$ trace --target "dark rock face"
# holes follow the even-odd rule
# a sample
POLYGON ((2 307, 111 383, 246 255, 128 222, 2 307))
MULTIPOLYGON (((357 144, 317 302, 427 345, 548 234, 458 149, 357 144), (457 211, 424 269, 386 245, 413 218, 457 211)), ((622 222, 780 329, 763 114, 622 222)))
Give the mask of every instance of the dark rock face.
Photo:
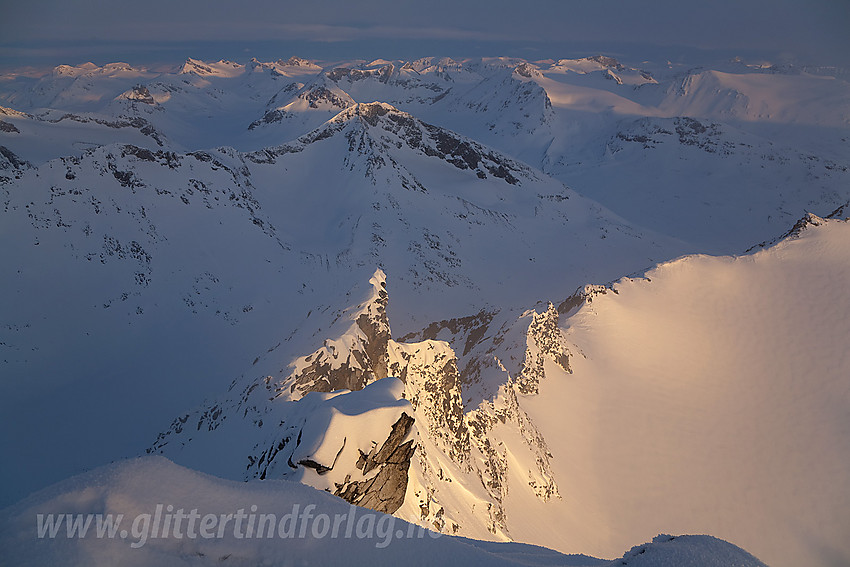
POLYGON ((693 118, 686 117, 674 118, 675 129, 681 144, 696 146, 710 153, 716 153, 718 144, 717 140, 721 133, 720 129, 718 124, 713 123, 706 125, 693 118))
POLYGON ((390 113, 392 109, 387 106, 380 104, 359 104, 355 110, 355 115, 360 117, 371 126, 378 126, 379 118, 385 116, 390 113))
POLYGON ((537 351, 527 348, 525 360, 522 365, 520 373, 516 380, 517 387, 520 393, 526 395, 538 393, 539 383, 545 376, 544 363, 547 358, 552 360, 566 372, 571 373, 569 362, 570 351, 564 342, 558 326, 559 312, 553 305, 549 304, 547 311, 534 315, 528 329, 528 334, 533 340, 537 351))
POLYGON ((280 122, 283 120, 286 114, 284 111, 275 109, 277 110, 271 110, 266 112, 262 118, 253 122, 248 126, 248 130, 253 130, 258 127, 264 124, 270 124, 280 122))
MULTIPOLYGON (((824 219, 812 213, 806 213, 803 217, 798 220, 789 231, 774 239, 760 243, 749 248, 744 252, 748 253, 759 248, 763 248, 772 246, 786 239, 797 239, 810 226, 819 226, 824 223, 824 219)), ((841 218, 850 202, 838 208, 824 218, 841 218)))
POLYGON ((843 204, 824 218, 831 219, 847 219, 846 214, 849 209, 850 211, 850 202, 843 204))
POLYGON ((410 462, 416 448, 412 439, 403 443, 415 420, 403 412, 401 416, 392 427, 390 435, 377 451, 374 450, 367 455, 362 452, 356 464, 357 469, 365 475, 378 468, 378 473, 372 478, 360 481, 350 481, 350 475, 346 477, 346 482, 337 485, 334 494, 353 504, 389 514, 395 512, 403 503, 407 487, 410 462))
POLYGON ((133 88, 129 98, 134 101, 154 106, 157 104, 147 87, 142 85, 138 85, 133 88))
POLYGON ((20 133, 20 131, 14 124, 0 120, 0 132, 11 133, 20 133))
POLYGON ((382 305, 381 316, 377 321, 362 313, 356 321, 359 328, 366 335, 365 352, 365 361, 371 362, 372 372, 376 381, 388 377, 388 353, 387 348, 390 337, 389 325, 385 311, 387 293, 383 292, 381 296, 382 305))
POLYGON ((292 66, 302 67, 309 66, 312 64, 310 61, 296 56, 292 56, 286 61, 279 60, 278 63, 281 63, 285 65, 292 66))
POLYGON ((388 295, 385 289, 381 289, 371 307, 370 311, 362 313, 356 318, 355 325, 361 333, 356 347, 345 353, 340 353, 346 357, 343 361, 338 361, 339 354, 335 350, 329 353, 326 346, 316 351, 305 359, 309 364, 304 370, 294 376, 290 388, 290 392, 297 390, 306 393, 311 391, 328 392, 339 390, 361 390, 369 383, 388 377, 388 342, 390 338, 390 330, 386 310, 388 295))
POLYGON ((641 144, 644 149, 653 149, 677 139, 682 146, 692 146, 711 154, 729 155, 740 150, 733 141, 726 138, 719 124, 715 123, 705 124, 693 118, 687 117, 678 117, 670 119, 641 118, 630 123, 627 127, 616 134, 614 138, 609 144, 610 150, 616 153, 625 147, 621 142, 641 144))
POLYGON ((26 169, 31 168, 31 164, 25 160, 20 158, 13 152, 4 146, 0 146, 0 170, 7 169, 26 169))
POLYGON ((115 120, 109 120, 87 116, 83 116, 67 113, 56 119, 49 119, 44 121, 55 124, 67 120, 84 124, 87 123, 95 123, 110 128, 118 129, 123 128, 132 128, 136 129, 142 134, 151 138, 160 146, 164 146, 164 136, 159 132, 145 119, 137 116, 122 116, 115 120))
POLYGON ((436 340, 441 331, 445 329, 452 335, 463 334, 464 338, 462 355, 466 356, 484 337, 496 312, 489 312, 482 309, 478 314, 459 318, 454 318, 430 323, 423 331, 410 333, 401 338, 398 342, 410 342, 418 340, 436 340))
POLYGON ((515 68, 515 72, 521 76, 528 78, 540 75, 539 71, 532 65, 526 63, 522 63, 515 68))
POLYGON ((557 313, 560 315, 567 315, 572 314, 574 310, 586 303, 592 303, 594 297, 598 295, 605 295, 610 291, 616 293, 613 289, 603 285, 588 285, 580 288, 572 295, 557 306, 557 313))
POLYGON ((613 68, 619 71, 625 70, 625 68, 619 61, 614 58, 608 56, 600 55, 596 55, 585 58, 586 60, 593 61, 598 63, 604 67, 609 68, 613 68))
POLYGON ((395 66, 391 64, 382 66, 378 69, 371 70, 353 69, 342 67, 335 68, 326 74, 329 79, 335 82, 343 80, 348 80, 352 82, 372 78, 374 78, 383 83, 387 83, 395 72, 395 66))
POLYGON ((318 108, 318 102, 326 102, 335 107, 343 109, 349 106, 350 102, 337 95, 327 88, 320 86, 309 90, 299 96, 302 98, 309 104, 310 108, 318 108))
POLYGON ((308 392, 330 392, 341 389, 352 390, 361 390, 370 380, 372 373, 353 366, 351 358, 360 359, 365 356, 362 351, 352 351, 346 360, 339 367, 333 368, 332 359, 328 358, 322 351, 316 354, 309 367, 295 377, 295 383, 291 386, 291 391, 298 389, 308 392))
POLYGON ((425 432, 460 466, 468 469, 470 456, 470 446, 469 433, 465 420, 457 360, 452 350, 444 343, 436 341, 426 341, 422 343, 404 344, 395 344, 395 361, 391 364, 390 373, 400 378, 406 385, 405 395, 421 419, 418 429, 425 432))
POLYGON ((526 173, 524 167, 476 143, 441 128, 420 122, 406 114, 397 111, 390 114, 382 124, 383 128, 401 137, 410 147, 421 151, 428 156, 439 158, 462 170, 467 169, 473 170, 481 178, 486 178, 488 173, 513 185, 519 184, 519 180, 513 173, 526 173))
POLYGON ((199 61, 189 59, 184 63, 183 70, 184 73, 188 73, 190 72, 200 76, 208 75, 214 73, 213 69, 199 61))

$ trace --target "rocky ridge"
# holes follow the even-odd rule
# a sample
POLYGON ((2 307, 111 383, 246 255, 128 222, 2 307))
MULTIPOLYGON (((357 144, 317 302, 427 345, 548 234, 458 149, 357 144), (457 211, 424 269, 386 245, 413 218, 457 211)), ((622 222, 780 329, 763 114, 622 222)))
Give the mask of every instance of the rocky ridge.
MULTIPOLYGON (((311 354, 294 358, 288 369, 250 382, 235 381, 227 396, 176 419, 167 431, 162 432, 147 452, 163 454, 179 461, 203 458, 203 448, 219 437, 241 436, 244 442, 220 445, 227 454, 217 456, 243 462, 242 479, 294 478, 331 492, 355 504, 391 513, 448 533, 489 533, 491 537, 510 537, 510 521, 501 505, 510 488, 510 461, 526 463, 527 489, 542 501, 561 497, 549 464, 550 454, 545 442, 522 407, 521 397, 534 394, 546 360, 568 369, 570 352, 557 328, 558 310, 550 304, 546 310, 525 312, 508 331, 486 338, 497 366, 491 367, 505 380, 491 399, 479 401, 472 410, 464 410, 464 383, 458 368, 458 356, 447 342, 429 339, 418 342, 397 342, 391 338, 386 310, 388 299, 385 275, 378 269, 362 301, 336 315, 327 333, 336 335, 311 354), (336 407, 349 397, 361 399, 369 407, 395 408, 380 419, 361 411, 349 426, 351 432, 365 427, 364 418, 383 424, 367 442, 351 448, 350 434, 332 443, 334 426, 322 421, 325 441, 311 445, 310 436, 327 405, 336 407), (477 526, 466 525, 452 503, 470 489, 488 510, 477 526), (403 384, 389 403, 369 400, 397 379, 403 384), (513 376, 499 360, 499 354, 507 360, 524 347, 523 358, 513 376), (522 445, 507 447, 497 430, 505 426, 522 440, 522 445), (507 335, 525 338, 523 345, 503 344, 507 335), (462 478, 474 479, 477 488, 458 484, 462 478)), ((254 362, 257 368, 279 365, 283 350, 279 345, 254 362)), ((238 469, 230 463, 231 476, 238 469)))
POLYGON ((441 159, 461 170, 472 170, 480 180, 492 176, 513 185, 520 184, 523 177, 536 177, 529 167, 467 138, 442 128, 425 123, 387 103, 374 102, 355 104, 343 110, 319 128, 300 137, 296 142, 247 154, 247 158, 258 163, 274 163, 275 158, 283 155, 302 151, 307 145, 342 133, 349 142, 349 151, 372 157, 371 166, 377 168, 387 165, 387 158, 383 157, 390 144, 399 146, 404 145, 425 156, 441 159))

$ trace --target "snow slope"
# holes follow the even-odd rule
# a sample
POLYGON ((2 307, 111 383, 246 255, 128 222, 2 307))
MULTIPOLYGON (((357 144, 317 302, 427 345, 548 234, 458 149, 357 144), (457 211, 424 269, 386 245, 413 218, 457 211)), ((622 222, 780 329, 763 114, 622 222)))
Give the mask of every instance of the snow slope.
MULTIPOLYGON (((661 265, 640 278, 622 280, 561 320, 560 329, 573 350, 570 375, 549 362, 539 395, 520 400, 555 455, 552 464, 563 498, 560 529, 544 535, 539 525, 520 522, 515 538, 551 546, 566 532, 588 553, 605 555, 656 530, 706 531, 742 545, 772 565, 839 565, 850 560, 846 529, 850 522, 850 412, 850 350, 850 226, 847 222, 812 219, 800 235, 746 257, 692 256, 661 265)), ((537 517, 546 509, 521 500, 513 504, 537 517)))
MULTIPOLYGON (((494 566, 570 565, 578 567, 624 564, 577 555, 567 556, 528 544, 491 544, 451 536, 438 536, 402 521, 366 510, 347 506, 343 501, 299 484, 286 481, 247 484, 225 481, 179 467, 163 458, 148 458, 126 461, 97 469, 41 491, 11 508, 0 511, 0 547, 5 559, 16 565, 133 565, 192 566, 219 565, 494 565, 494 566), (66 525, 60 524, 55 538, 37 536, 37 514, 113 514, 113 519, 123 513, 123 518, 113 537, 96 538, 96 523, 93 520, 86 537, 68 537, 66 525), (203 516, 236 515, 241 510, 245 515, 240 526, 218 523, 215 528, 203 529, 203 516), (179 528, 164 529, 168 506, 184 515, 179 528), (286 513, 298 518, 297 527, 279 537, 286 513), (274 515, 278 528, 270 532, 260 529, 262 515, 274 515), (204 538, 202 534, 217 535, 217 525, 224 525, 223 537, 204 538), (199 515, 191 529, 187 515, 194 511, 199 515), (332 529, 330 522, 338 517, 343 521, 332 529), (162 522, 156 522, 156 510, 160 506, 162 522), (308 511, 313 519, 298 514, 308 511)), ((735 546, 709 536, 659 537, 654 542, 636 547, 623 558, 629 565, 664 567, 671 565, 760 567, 764 564, 735 546)))

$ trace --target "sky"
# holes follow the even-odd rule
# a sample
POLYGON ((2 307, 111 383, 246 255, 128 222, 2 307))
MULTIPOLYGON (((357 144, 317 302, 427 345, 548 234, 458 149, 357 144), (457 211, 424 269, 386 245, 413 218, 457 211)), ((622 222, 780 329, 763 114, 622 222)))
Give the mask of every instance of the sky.
POLYGON ((295 55, 318 59, 364 57, 407 58, 438 55, 459 56, 522 56, 529 59, 556 58, 569 48, 595 50, 639 44, 649 48, 666 48, 672 53, 689 49, 771 53, 803 64, 847 64, 850 60, 850 2, 843 0, 720 0, 694 2, 687 0, 438 0, 420 3, 403 0, 319 0, 294 2, 275 0, 28 0, 0 0, 0 66, 122 61, 134 63, 190 57, 267 58, 295 55))

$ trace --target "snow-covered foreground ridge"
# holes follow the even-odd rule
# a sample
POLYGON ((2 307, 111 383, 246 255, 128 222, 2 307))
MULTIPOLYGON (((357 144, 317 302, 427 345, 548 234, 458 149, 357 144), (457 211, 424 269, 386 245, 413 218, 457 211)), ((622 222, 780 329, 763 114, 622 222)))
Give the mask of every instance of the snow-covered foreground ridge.
POLYGON ((637 279, 623 279, 609 287, 588 286, 561 303, 520 313, 496 312, 433 324, 418 335, 392 340, 386 313, 388 297, 383 273, 377 271, 361 301, 339 314, 319 349, 290 361, 273 348, 220 399, 178 418, 150 449, 195 468, 235 479, 293 479, 442 532, 484 539, 524 541, 563 551, 611 557, 659 532, 711 533, 737 543, 774 565, 828 564, 850 556, 842 531, 848 522, 850 367, 850 223, 809 216, 775 246, 741 257, 690 256, 661 265, 637 279))
POLYGON ((5 561, 17 566, 194 566, 217 565, 251 566, 326 565, 457 565, 601 567, 626 564, 641 567, 764 567, 763 563, 736 546, 709 536, 660 536, 627 552, 622 560, 606 561, 583 555, 564 555, 539 547, 513 543, 490 543, 436 534, 388 516, 352 506, 319 491, 286 480, 248 484, 226 481, 177 466, 164 458, 148 457, 103 467, 47 488, 14 506, 0 511, 0 545, 5 561))

